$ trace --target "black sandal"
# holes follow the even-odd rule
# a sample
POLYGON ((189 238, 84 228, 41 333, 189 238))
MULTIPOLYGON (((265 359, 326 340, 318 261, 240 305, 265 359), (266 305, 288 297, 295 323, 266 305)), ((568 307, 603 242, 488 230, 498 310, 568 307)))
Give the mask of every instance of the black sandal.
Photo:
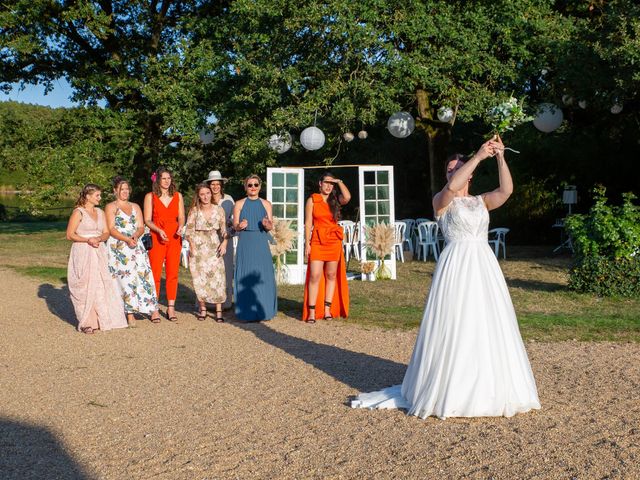
POLYGON ((155 317, 154 318, 153 313, 150 319, 151 323, 157 324, 161 322, 161 318, 159 312, 157 317, 155 317))
POLYGON ((205 309, 200 309, 199 313, 196 316, 196 318, 200 321, 204 321, 207 317, 207 310, 205 309))
MULTIPOLYGON (((331 320, 335 317, 333 317, 330 312, 329 315, 325 315, 324 318, 324 320, 331 320)), ((326 301, 324 303, 325 307, 329 307, 330 308, 332 304, 332 302, 326 301)))
POLYGON ((166 314, 169 321, 173 322, 177 322, 178 320, 177 316, 175 316, 175 305, 171 305, 167 307, 167 311, 166 314), (174 314, 173 316, 169 316, 168 312, 169 308, 173 308, 174 312, 174 314))
POLYGON ((223 323, 225 322, 224 318, 223 318, 221 313, 220 312, 219 317, 217 313, 215 319, 215 321, 218 323, 223 323))
MULTIPOLYGON (((308 318, 305 321, 305 323, 316 323, 316 322, 315 318, 308 318)), ((314 317, 315 317, 315 305, 309 305, 308 308, 309 310, 313 309, 314 313, 314 317)), ((311 313, 310 311, 309 314, 311 313)))

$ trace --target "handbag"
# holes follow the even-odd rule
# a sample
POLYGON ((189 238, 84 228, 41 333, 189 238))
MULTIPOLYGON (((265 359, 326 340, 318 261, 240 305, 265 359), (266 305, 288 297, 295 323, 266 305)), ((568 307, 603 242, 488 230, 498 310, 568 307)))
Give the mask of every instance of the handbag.
POLYGON ((150 233, 144 233, 140 238, 144 247, 147 251, 152 249, 153 245, 153 241, 152 237, 150 233))

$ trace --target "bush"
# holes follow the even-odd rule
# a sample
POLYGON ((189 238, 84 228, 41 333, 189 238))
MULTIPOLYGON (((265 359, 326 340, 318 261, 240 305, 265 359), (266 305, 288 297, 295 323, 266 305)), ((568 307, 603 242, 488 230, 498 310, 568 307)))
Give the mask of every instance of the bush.
POLYGON ((569 216, 565 223, 572 240, 575 251, 575 261, 570 271, 569 287, 577 291, 594 293, 600 295, 640 296, 640 208, 632 203, 636 197, 631 193, 623 193, 623 206, 611 206, 607 204, 606 191, 604 187, 599 186, 594 189, 594 204, 587 215, 578 214, 569 216))

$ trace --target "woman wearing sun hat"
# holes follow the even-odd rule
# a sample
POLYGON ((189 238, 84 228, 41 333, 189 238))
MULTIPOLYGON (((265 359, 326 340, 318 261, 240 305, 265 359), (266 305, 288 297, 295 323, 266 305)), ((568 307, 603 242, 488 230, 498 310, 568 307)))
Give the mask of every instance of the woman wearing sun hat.
POLYGON ((225 210, 227 237, 230 240, 224 255, 224 260, 226 279, 226 300, 223 305, 223 309, 230 309, 232 305, 233 289, 234 260, 233 235, 234 231, 232 222, 233 210, 235 202, 233 198, 229 195, 224 193, 224 185, 228 180, 228 178, 223 177, 217 169, 209 172, 208 177, 203 181, 210 186, 212 194, 212 203, 221 207, 225 210))

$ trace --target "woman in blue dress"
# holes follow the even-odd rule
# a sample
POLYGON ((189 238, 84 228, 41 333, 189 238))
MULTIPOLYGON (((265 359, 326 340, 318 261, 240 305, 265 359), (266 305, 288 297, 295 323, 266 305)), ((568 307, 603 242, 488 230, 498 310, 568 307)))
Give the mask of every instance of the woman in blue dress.
POLYGON ((272 210, 271 203, 266 200, 259 198, 261 179, 256 175, 251 175, 244 180, 244 185, 247 196, 235 203, 233 213, 233 224, 238 236, 234 282, 235 302, 235 313, 240 320, 249 321, 258 321, 272 319, 277 313, 277 297, 274 268, 269 243, 271 237, 268 232, 273 229, 272 210))

